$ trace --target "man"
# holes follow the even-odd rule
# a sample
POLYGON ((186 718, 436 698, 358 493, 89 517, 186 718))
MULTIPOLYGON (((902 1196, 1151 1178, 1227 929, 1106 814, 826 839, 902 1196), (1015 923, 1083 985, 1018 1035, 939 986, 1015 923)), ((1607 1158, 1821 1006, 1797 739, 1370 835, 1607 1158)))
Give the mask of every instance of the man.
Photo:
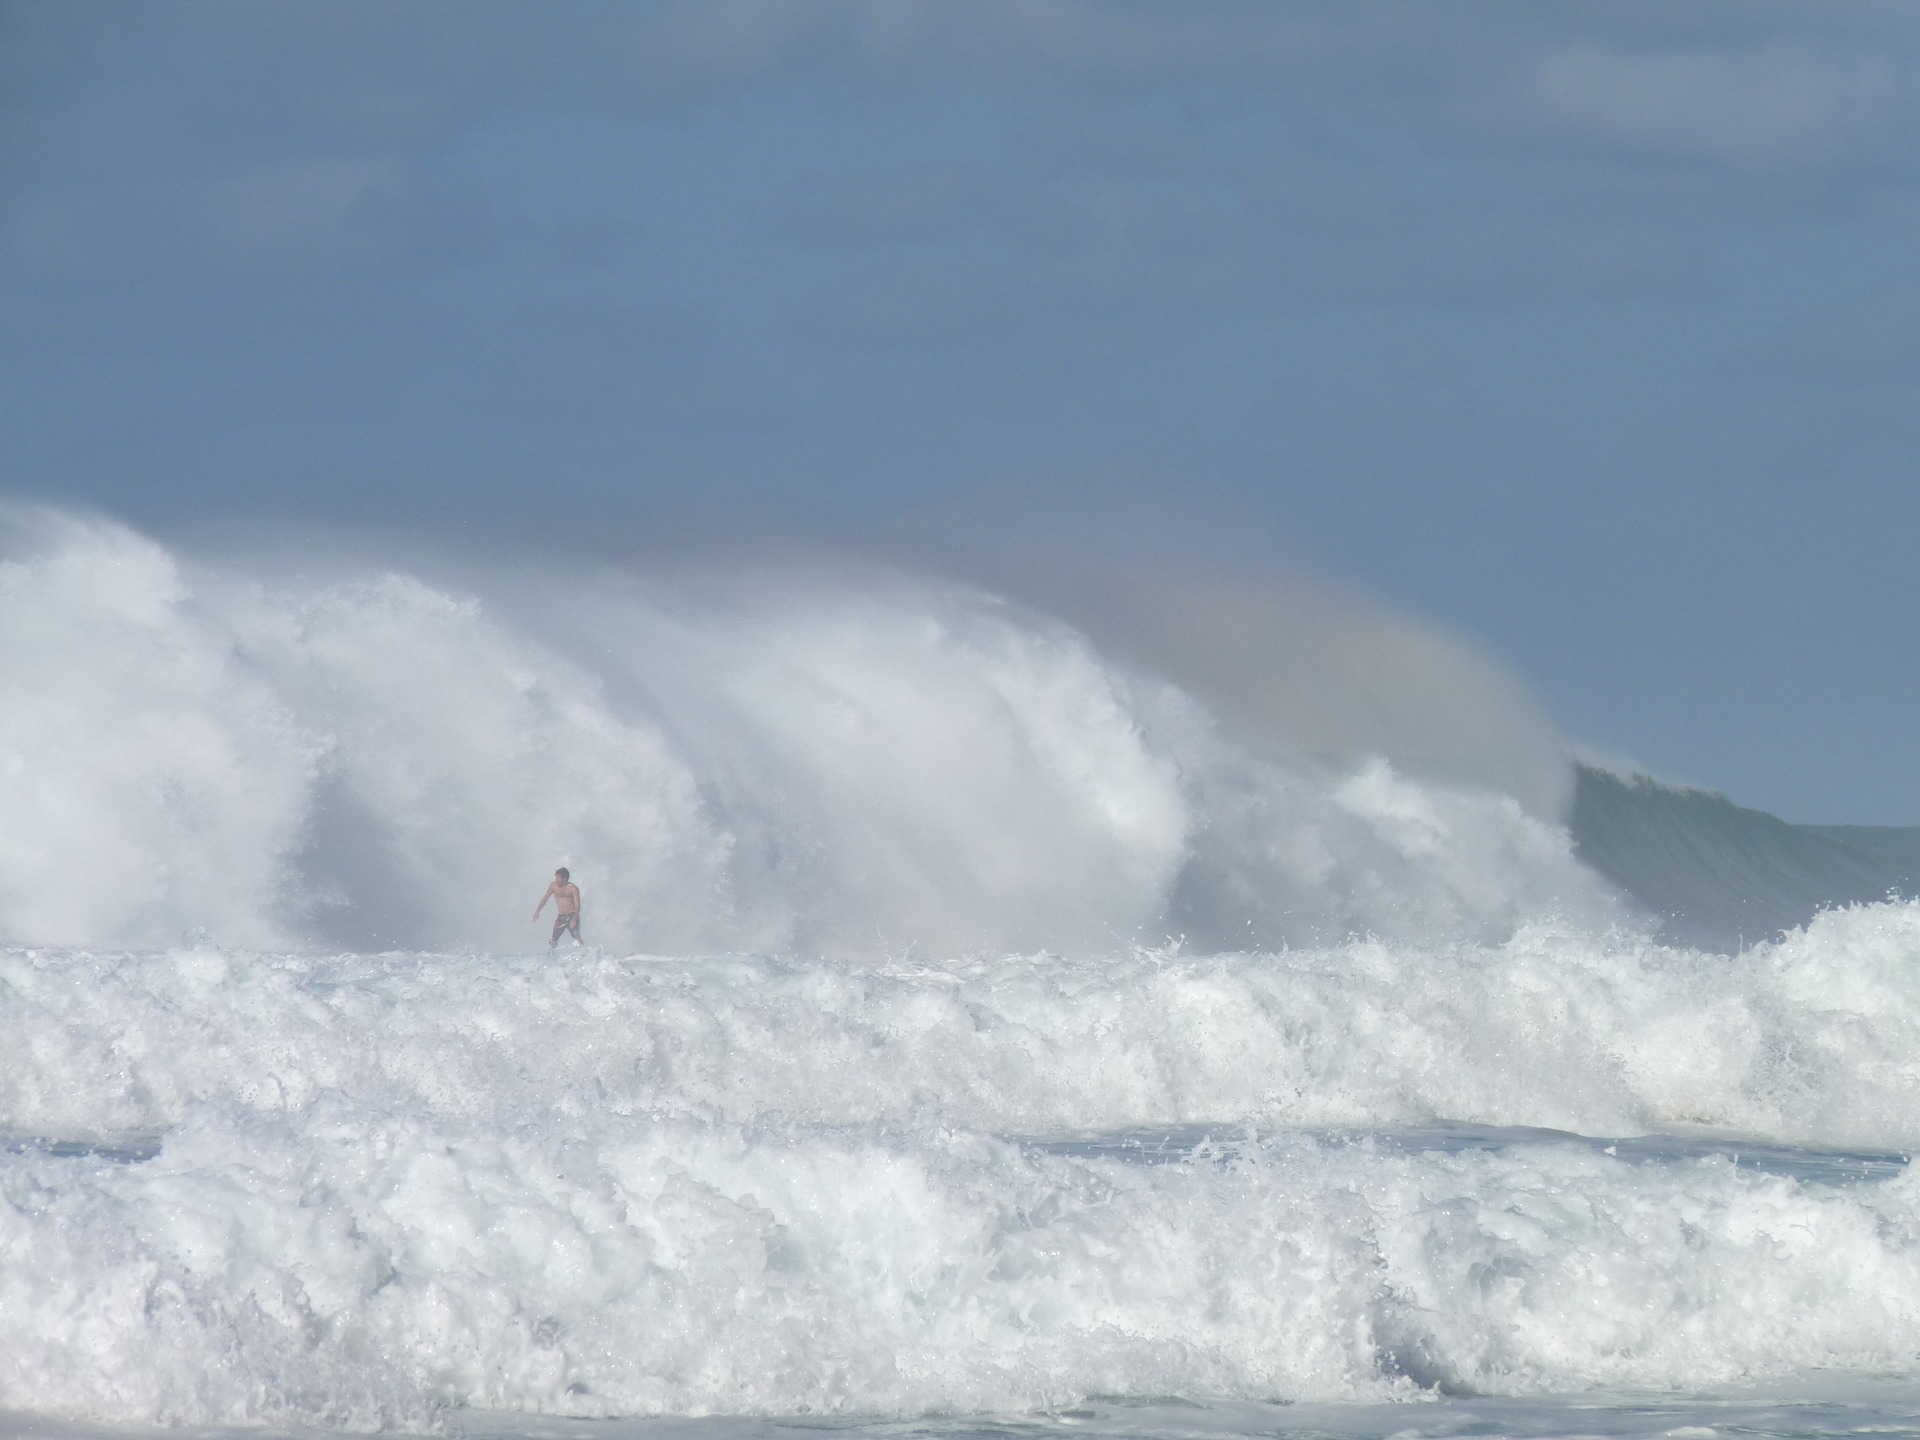
POLYGON ((553 950, 563 932, 571 932, 577 946, 583 944, 580 933, 581 896, 578 887, 571 883, 569 869, 560 866, 536 909, 533 918, 537 921, 548 900, 553 899, 556 905, 556 917, 548 948, 553 950))

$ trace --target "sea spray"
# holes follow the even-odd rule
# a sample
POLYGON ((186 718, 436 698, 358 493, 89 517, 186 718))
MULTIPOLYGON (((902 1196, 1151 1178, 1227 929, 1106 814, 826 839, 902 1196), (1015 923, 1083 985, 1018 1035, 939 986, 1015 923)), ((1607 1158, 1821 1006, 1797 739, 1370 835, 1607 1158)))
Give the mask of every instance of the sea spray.
POLYGON ((1919 1362, 1920 906, 1859 905, 1734 956, 1655 944, 1543 813, 1497 791, 1425 783, 1386 758, 1321 762, 1222 732, 1201 695, 1114 661, 1060 621, 952 582, 859 568, 454 582, 418 570, 196 561, 108 522, 14 511, 0 565, 0 657, 23 682, 0 695, 0 1410, 99 1421, 422 1428, 517 1416, 929 1416, 1133 1403, 1425 1402, 1440 1394, 1592 1396, 1914 1371, 1919 1362), (590 947, 542 954, 526 913, 559 862, 582 880, 590 947))
POLYGON ((522 889, 569 862, 584 886, 589 935, 612 946, 676 953, 738 949, 868 957, 1048 950, 1086 955, 1181 937, 1203 949, 1325 941, 1347 935, 1498 940, 1532 918, 1611 924, 1623 915, 1607 886, 1574 859, 1566 833, 1502 794, 1421 785, 1380 760, 1339 768, 1237 746, 1216 730, 1202 700, 1104 659, 1073 629, 988 594, 943 581, 861 569, 642 577, 612 572, 542 587, 502 578, 472 594, 406 573, 334 567, 318 577, 188 561, 110 521, 14 510, 5 523, 0 660, 20 682, 0 693, 0 935, 23 942, 154 946, 202 932, 228 943, 332 948, 514 947, 525 938, 522 889))

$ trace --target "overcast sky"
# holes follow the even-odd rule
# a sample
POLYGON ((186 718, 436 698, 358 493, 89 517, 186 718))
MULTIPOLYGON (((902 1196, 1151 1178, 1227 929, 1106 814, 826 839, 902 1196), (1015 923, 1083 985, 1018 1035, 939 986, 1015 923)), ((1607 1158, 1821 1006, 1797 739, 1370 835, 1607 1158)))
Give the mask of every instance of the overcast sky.
POLYGON ((860 552, 1011 542, 1128 555, 1169 548, 1188 566, 1313 568, 1464 633, 1524 676, 1571 735, 1795 819, 1920 824, 1920 485, 1919 8, 1910 4, 1516 3, 1299 4, 863 3, 86 5, 7 4, 0 32, 0 489, 98 506, 161 533, 189 533, 212 517, 497 536, 521 524, 601 550, 773 530, 860 552))

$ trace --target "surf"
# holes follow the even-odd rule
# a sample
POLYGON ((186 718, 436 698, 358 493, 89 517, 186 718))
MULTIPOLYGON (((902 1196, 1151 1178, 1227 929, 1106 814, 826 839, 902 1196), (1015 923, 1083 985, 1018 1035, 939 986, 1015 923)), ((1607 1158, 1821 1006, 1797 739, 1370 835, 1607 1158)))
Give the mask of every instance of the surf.
POLYGON ((0 1308, 0 1392, 13 1407, 98 1420, 422 1427, 453 1411, 590 1416, 1025 1412, 1078 1405, 1088 1395, 1358 1403, 1720 1385, 1901 1368, 1920 1345, 1912 1146, 1920 1136, 1920 990, 1911 967, 1920 906, 1837 912, 1784 942, 1734 957, 1533 931, 1496 946, 1417 947, 1365 942, 1281 954, 1032 956, 950 962, 399 953, 331 956, 225 950, 0 952, 0 1042, 35 1061, 4 1073, 0 1229, 12 1302, 0 1308))
POLYGON ((568 863, 590 896, 596 936, 617 949, 883 955, 1049 950, 1083 954, 1180 937, 1204 949, 1283 945, 1361 934, 1492 939, 1546 914, 1600 926, 1621 917, 1613 891, 1575 857, 1565 830, 1498 791, 1428 783, 1381 755, 1331 762, 1237 740, 1193 694, 1105 656, 1066 623, 969 585, 866 566, 799 566, 784 572, 595 573, 553 583, 501 575, 470 590, 400 570, 345 566, 256 574, 247 564, 191 559, 109 521, 45 511, 15 511, 8 525, 0 654, 16 681, 0 699, 6 812, 0 934, 44 943, 164 946, 191 932, 246 946, 513 948, 524 943, 523 900, 502 890, 568 863))
MULTIPOLYGON (((1372 701, 1286 695, 1286 675, 1220 680, 1254 648, 1245 635, 1156 667, 1226 603, 1217 591, 1138 642, 961 580, 848 561, 568 574, 177 549, 101 517, 14 508, 0 532, 0 1037, 0 1406, 40 1423, 418 1430, 709 1419, 726 1436, 774 1423, 1264 1434, 1311 1413, 1350 1431, 1416 1405, 1446 1424, 1565 1431, 1569 1414, 1721 1416, 1736 1392, 1829 1377, 1881 1423, 1869 1376, 1912 1377, 1919 1352, 1920 906, 1876 890, 1902 863, 1899 836, 1796 828, 1715 797, 1560 761, 1533 711, 1459 666, 1445 735, 1426 746, 1404 712, 1375 715, 1376 749, 1328 752, 1335 716, 1372 701), (557 864, 581 884, 589 946, 548 952, 527 912, 557 864), (1497 756, 1474 755, 1465 718, 1499 715, 1497 756)), ((1359 622, 1323 617, 1299 664, 1359 622)))

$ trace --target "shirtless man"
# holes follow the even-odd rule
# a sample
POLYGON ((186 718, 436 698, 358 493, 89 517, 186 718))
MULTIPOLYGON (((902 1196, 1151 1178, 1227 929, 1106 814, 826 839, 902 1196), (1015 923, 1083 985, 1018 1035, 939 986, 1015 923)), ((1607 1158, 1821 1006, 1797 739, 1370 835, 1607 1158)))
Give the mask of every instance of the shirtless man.
POLYGON ((533 918, 537 921, 548 900, 553 899, 556 905, 556 918, 549 943, 549 950, 555 948, 562 933, 571 932, 577 946, 583 944, 580 934, 581 895, 578 887, 571 883, 569 869, 560 866, 536 909, 533 918))

